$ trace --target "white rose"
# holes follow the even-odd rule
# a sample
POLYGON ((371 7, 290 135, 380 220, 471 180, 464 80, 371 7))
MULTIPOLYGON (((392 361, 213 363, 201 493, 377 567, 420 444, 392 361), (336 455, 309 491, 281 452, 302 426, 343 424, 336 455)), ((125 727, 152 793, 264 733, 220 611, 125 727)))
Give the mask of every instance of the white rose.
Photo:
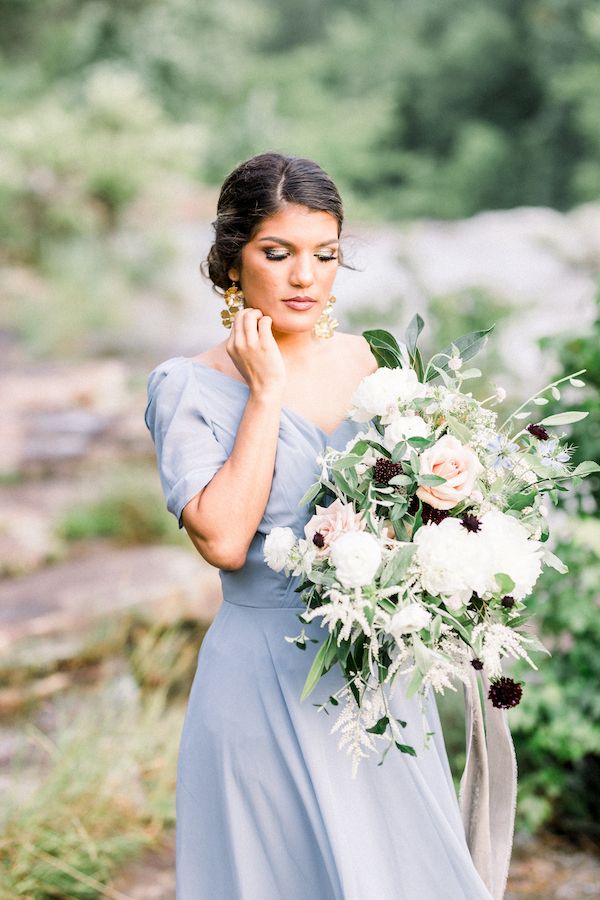
MULTIPOLYGON (((413 415, 411 416, 395 416, 385 430, 383 444, 391 453, 397 444, 410 437, 428 437, 430 433, 429 426, 420 415, 413 415)), ((403 457, 404 460, 410 456, 410 449, 408 447, 403 457)))
POLYGON ((365 532, 348 532, 343 534, 331 544, 330 560, 336 571, 336 577, 343 586, 347 588, 360 587, 371 583, 381 562, 381 549, 376 539, 371 535, 365 532))
POLYGON ((276 527, 266 536, 263 548, 264 559, 268 566, 276 572, 280 572, 286 566, 290 552, 296 541, 295 535, 290 527, 276 527))
POLYGON ((397 611, 392 617, 390 623, 389 630, 393 637, 398 640, 403 634, 415 632, 419 631, 430 623, 432 617, 430 612, 418 604, 412 603, 397 611))
POLYGON ((391 369, 382 367, 372 374, 364 378, 356 390, 352 398, 352 406, 350 412, 350 418, 358 422, 366 422, 376 416, 391 415, 398 410, 398 402, 407 402, 418 397, 426 396, 427 387, 419 382, 415 371, 410 368, 399 368, 391 369))

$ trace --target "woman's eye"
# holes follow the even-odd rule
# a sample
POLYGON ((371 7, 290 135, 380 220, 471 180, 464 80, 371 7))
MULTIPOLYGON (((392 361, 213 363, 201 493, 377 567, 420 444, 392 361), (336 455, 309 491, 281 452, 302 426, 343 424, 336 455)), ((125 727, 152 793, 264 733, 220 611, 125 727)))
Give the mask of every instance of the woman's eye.
POLYGON ((319 261, 326 262, 332 261, 338 258, 336 255, 329 253, 320 253, 315 255, 319 261))
POLYGON ((275 261, 279 261, 283 260, 287 258, 289 254, 285 251, 278 250, 274 250, 266 249, 265 254, 267 259, 275 261))

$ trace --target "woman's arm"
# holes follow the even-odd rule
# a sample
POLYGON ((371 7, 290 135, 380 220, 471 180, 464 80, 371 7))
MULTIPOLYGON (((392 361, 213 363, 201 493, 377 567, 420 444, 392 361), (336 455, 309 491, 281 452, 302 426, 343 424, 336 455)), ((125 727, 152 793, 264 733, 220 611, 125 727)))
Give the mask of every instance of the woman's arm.
POLYGON ((243 567, 250 544, 266 508, 273 477, 285 376, 284 362, 271 330, 271 318, 250 307, 236 314, 226 349, 251 390, 240 423, 231 455, 202 491, 186 504, 182 512, 182 521, 195 547, 208 562, 219 568, 233 570, 243 567))

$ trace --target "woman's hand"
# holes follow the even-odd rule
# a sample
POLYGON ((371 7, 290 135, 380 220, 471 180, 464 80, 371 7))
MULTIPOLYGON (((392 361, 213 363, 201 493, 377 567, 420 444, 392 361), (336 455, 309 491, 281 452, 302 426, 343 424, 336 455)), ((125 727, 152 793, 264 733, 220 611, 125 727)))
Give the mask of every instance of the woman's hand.
POLYGON ((238 311, 234 318, 230 336, 226 345, 227 352, 238 370, 246 381, 253 395, 263 397, 270 395, 280 400, 286 383, 286 371, 282 355, 272 333, 272 318, 265 315, 258 309, 249 307, 238 311))

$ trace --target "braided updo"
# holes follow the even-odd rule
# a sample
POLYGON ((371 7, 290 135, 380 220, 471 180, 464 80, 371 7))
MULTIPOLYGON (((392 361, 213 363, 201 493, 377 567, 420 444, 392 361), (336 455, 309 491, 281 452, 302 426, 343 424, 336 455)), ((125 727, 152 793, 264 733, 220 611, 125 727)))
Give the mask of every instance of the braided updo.
POLYGON ((202 268, 203 273, 212 281, 215 287, 225 290, 232 284, 227 272, 232 268, 239 268, 242 248, 250 240, 263 220, 279 211, 285 203, 293 203, 332 214, 337 220, 339 238, 343 221, 343 205, 337 189, 330 177, 313 161, 304 158, 285 156, 272 151, 254 157, 242 163, 228 175, 222 186, 217 207, 217 217, 213 223, 215 238, 202 268))

